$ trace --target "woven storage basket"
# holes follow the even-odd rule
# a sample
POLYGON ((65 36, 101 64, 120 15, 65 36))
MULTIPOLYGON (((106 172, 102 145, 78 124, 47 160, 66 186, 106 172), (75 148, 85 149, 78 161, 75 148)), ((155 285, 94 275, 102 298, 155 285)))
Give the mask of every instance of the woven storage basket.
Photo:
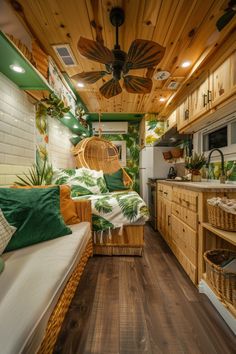
POLYGON ((227 273, 223 272, 221 265, 231 257, 236 257, 236 252, 226 249, 216 249, 214 250, 209 250, 204 253, 204 258, 206 265, 206 270, 207 278, 210 283, 212 287, 223 301, 226 301, 234 305, 236 298, 235 300, 236 282, 236 274, 232 273, 227 273))
POLYGON ((228 231, 236 231, 236 215, 227 212, 223 210, 218 206, 215 206, 207 204, 208 214, 208 220, 210 224, 217 228, 228 231))
POLYGON ((171 151, 166 151, 162 153, 165 160, 169 160, 173 158, 172 157, 171 151))
POLYGON ((184 149, 178 148, 175 148, 171 149, 171 154, 173 157, 174 158, 179 158, 183 157, 183 155, 184 149))

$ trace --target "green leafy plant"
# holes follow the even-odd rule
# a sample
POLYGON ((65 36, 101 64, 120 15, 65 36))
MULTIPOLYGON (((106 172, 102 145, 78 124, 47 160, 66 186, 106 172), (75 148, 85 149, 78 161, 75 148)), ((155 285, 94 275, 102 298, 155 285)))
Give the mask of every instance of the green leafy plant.
POLYGON ((42 164, 33 164, 33 166, 28 170, 28 174, 24 173, 25 178, 18 175, 16 177, 21 181, 17 181, 16 180, 15 185, 22 186, 29 186, 46 185, 50 185, 52 181, 53 171, 52 165, 47 163, 46 159, 42 164))
POLYGON ((193 171, 200 171, 200 169, 204 166, 206 162, 206 158, 205 158, 204 154, 198 154, 195 152, 192 156, 188 157, 185 158, 185 168, 192 172, 193 171))
POLYGON ((45 98, 41 100, 42 102, 46 103, 47 106, 46 111, 48 115, 57 118, 63 118, 65 114, 69 112, 70 110, 70 106, 65 106, 63 101, 59 98, 53 93, 50 93, 48 98, 45 98))

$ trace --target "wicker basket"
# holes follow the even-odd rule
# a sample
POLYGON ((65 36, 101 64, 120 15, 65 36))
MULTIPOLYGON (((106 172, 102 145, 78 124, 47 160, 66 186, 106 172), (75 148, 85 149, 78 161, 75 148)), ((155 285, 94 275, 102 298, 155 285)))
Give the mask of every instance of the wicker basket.
POLYGON ((232 257, 236 257, 236 252, 226 249, 217 249, 213 250, 209 250, 204 253, 204 259, 206 263, 206 272, 207 278, 210 283, 212 287, 217 293, 221 300, 229 302, 231 304, 235 304, 236 278, 236 274, 232 273, 227 273, 223 272, 222 268, 222 264, 230 258, 232 257))
POLYGON ((183 157, 183 155, 184 149, 182 148, 183 149, 179 148, 175 148, 171 149, 171 154, 173 157, 174 158, 179 158, 183 157))
POLYGON ((208 220, 210 224, 217 228, 228 231, 236 231, 236 215, 227 212, 222 209, 218 206, 215 206, 207 204, 208 214, 208 220))
POLYGON ((171 151, 166 151, 162 153, 165 160, 169 160, 173 158, 172 157, 171 151))

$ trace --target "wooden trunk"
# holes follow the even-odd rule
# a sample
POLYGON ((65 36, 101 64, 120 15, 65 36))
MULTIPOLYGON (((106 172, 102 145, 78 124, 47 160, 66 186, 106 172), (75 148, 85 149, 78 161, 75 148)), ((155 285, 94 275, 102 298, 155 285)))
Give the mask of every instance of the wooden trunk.
POLYGON ((121 233, 119 228, 117 229, 111 230, 111 234, 107 231, 102 234, 98 233, 94 236, 94 255, 107 255, 111 256, 115 255, 124 256, 135 256, 133 255, 141 256, 143 251, 144 241, 144 225, 129 225, 123 227, 123 231, 121 233))

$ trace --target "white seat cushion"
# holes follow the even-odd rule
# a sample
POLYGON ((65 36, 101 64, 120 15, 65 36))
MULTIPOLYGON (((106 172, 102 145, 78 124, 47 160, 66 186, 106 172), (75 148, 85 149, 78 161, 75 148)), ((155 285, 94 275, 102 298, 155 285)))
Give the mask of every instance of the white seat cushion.
POLYGON ((86 221, 69 227, 73 230, 72 234, 18 250, 2 254, 5 261, 5 269, 0 276, 0 351, 5 354, 36 353, 44 336, 44 332, 49 318, 66 283, 79 260, 91 236, 90 231, 90 224, 86 221))

